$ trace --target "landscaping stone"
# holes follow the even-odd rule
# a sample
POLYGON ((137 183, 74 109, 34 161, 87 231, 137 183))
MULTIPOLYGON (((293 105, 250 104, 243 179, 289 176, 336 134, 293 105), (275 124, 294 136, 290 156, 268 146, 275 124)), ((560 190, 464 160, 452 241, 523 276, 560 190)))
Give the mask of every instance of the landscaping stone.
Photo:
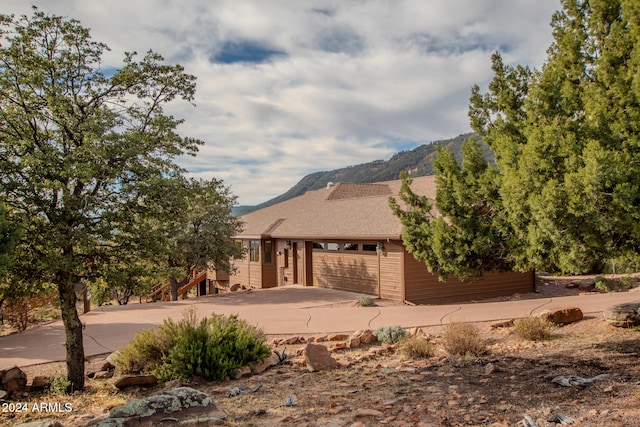
POLYGON ((333 334, 328 336, 328 341, 344 341, 348 339, 349 337, 349 335, 345 334, 333 334))
POLYGON ((377 339, 375 335, 372 330, 366 329, 368 330, 358 331, 357 332, 353 334, 360 339, 361 344, 369 344, 377 342, 377 339))
POLYGON ((50 387, 51 383, 51 378, 48 376, 35 376, 32 381, 30 388, 32 390, 40 390, 45 389, 50 387))
POLYGON ((544 310, 537 315, 544 317, 551 322, 558 325, 565 325, 569 324, 574 323, 583 319, 583 313, 580 308, 576 307, 570 307, 566 308, 554 310, 544 310))
POLYGON ((350 348, 356 348, 360 346, 361 344, 360 338, 354 336, 350 336, 347 342, 347 346, 350 348))
POLYGON ((309 372, 323 371, 321 370, 333 369, 338 367, 336 360, 330 355, 328 349, 324 345, 309 343, 305 347, 304 358, 309 372))
POLYGON ((252 372, 251 368, 248 366, 244 366, 233 370, 232 375, 231 373, 232 378, 237 379, 239 379, 246 376, 250 376, 252 372))
POLYGON ((116 381, 115 386, 119 389, 135 386, 152 386, 157 384, 157 378, 153 375, 124 375, 116 381))
POLYGON ((88 424, 101 427, 121 426, 123 425, 134 426, 161 425, 163 419, 171 418, 176 424, 185 425, 210 425, 221 424, 226 417, 216 406, 212 399, 200 391, 187 387, 180 387, 143 399, 135 399, 126 404, 111 409, 108 418, 94 421, 88 424))
POLYGON ((98 380, 103 380, 111 378, 115 375, 114 374, 113 370, 109 370, 107 371, 101 371, 94 373, 93 378, 93 379, 98 380))
POLYGON ((10 395, 19 393, 25 390, 27 382, 27 377, 25 373, 19 368, 15 365, 12 365, 0 370, 0 378, 3 389, 10 395))
POLYGON ((604 319, 610 324, 617 327, 627 327, 640 326, 640 301, 636 302, 617 304, 606 308, 603 313, 604 319))

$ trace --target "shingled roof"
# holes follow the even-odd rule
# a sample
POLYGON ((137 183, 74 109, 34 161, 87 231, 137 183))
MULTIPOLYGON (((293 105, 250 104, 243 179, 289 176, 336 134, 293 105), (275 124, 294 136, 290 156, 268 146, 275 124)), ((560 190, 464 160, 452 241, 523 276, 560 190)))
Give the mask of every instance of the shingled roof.
MULTIPOLYGON (((402 233, 402 225, 399 219, 393 215, 388 203, 388 197, 398 195, 401 185, 401 180, 396 180, 369 184, 355 183, 338 183, 319 190, 310 191, 298 197, 253 212, 240 217, 244 225, 243 232, 236 237, 245 238, 287 238, 324 239, 329 238, 352 239, 399 239, 402 233)), ((434 200, 436 195, 435 180, 433 176, 414 178, 411 188, 416 193, 434 200)))

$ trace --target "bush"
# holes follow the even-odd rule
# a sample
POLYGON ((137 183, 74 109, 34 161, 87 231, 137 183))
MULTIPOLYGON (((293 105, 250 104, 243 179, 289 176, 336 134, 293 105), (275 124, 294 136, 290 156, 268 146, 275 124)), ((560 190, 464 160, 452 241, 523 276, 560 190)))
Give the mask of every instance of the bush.
POLYGON ((486 341, 483 339, 477 326, 473 324, 464 322, 454 322, 445 326, 442 335, 443 345, 446 351, 451 355, 464 356, 468 355, 477 356, 487 353, 486 341))
POLYGON ((551 338, 554 327, 553 323, 543 317, 532 316, 527 318, 517 319, 514 322, 514 330, 517 335, 522 338, 531 341, 540 341, 547 340, 551 338))
POLYGON ((374 334, 378 340, 384 343, 391 344, 396 343, 402 340, 407 335, 407 331, 397 324, 392 326, 378 328, 374 333, 374 334))
POLYGON ((613 292, 615 289, 615 283, 612 281, 605 278, 601 276, 599 276, 595 278, 595 285, 596 289, 597 289, 604 292, 613 292))
POLYGON ((264 342, 264 335, 261 330, 248 324, 234 315, 230 316, 216 315, 197 321, 195 310, 191 309, 186 312, 182 320, 176 323, 168 319, 156 330, 140 332, 121 353, 116 360, 117 367, 124 372, 139 372, 143 370, 153 372, 160 380, 183 379, 195 376, 213 380, 221 380, 229 376, 234 369, 256 362, 271 354, 271 350, 264 342))
POLYGON ((372 297, 368 296, 362 296, 358 301, 358 305, 362 307, 371 307, 375 306, 375 303, 372 297))
POLYGON ((611 292, 626 291, 637 286, 637 280, 630 276, 625 276, 612 279, 608 279, 601 276, 597 276, 595 280, 595 288, 603 292, 611 292))
POLYGON ((412 336, 402 340, 400 343, 400 349, 403 354, 410 358, 414 359, 429 358, 433 356, 434 352, 433 345, 426 340, 417 336, 412 336))

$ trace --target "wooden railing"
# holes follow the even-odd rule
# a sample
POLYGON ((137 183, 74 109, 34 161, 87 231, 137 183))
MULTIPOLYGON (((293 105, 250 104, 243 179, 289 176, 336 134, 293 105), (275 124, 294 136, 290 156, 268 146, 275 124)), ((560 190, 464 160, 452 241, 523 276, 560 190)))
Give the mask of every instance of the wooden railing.
MULTIPOLYGON (((147 302, 160 300, 161 301, 170 301, 170 282, 165 284, 158 284, 153 287, 152 293, 147 296, 146 300, 147 302)), ((188 292, 195 286, 207 278, 207 272, 208 271, 204 270, 199 273, 195 275, 193 279, 184 285, 178 288, 178 297, 179 297, 188 292)))

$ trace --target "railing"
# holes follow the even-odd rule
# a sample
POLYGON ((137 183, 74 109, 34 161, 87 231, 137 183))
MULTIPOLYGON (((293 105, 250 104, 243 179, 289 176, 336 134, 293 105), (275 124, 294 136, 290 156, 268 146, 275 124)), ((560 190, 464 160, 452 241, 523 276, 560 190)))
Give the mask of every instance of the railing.
MULTIPOLYGON (((170 282, 165 284, 158 284, 153 287, 152 293, 147 296, 146 300, 147 302, 160 300, 161 301, 170 301, 170 282)), ((195 286, 207 278, 207 272, 208 271, 204 270, 199 273, 190 281, 186 284, 178 288, 178 297, 179 297, 188 292, 195 286)))

